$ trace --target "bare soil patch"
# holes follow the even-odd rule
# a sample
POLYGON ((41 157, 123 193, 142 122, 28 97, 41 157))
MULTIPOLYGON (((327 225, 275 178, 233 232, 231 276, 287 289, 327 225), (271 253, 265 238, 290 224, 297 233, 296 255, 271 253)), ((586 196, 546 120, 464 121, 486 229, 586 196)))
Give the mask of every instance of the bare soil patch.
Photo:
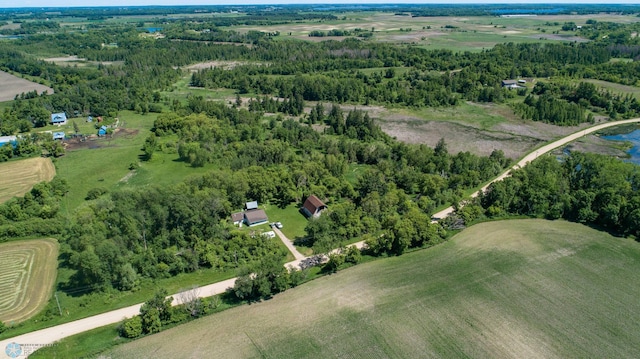
POLYGON ((49 158, 42 158, 38 157, 17 161, 8 162, 0 164, 0 173, 3 173, 0 177, 0 203, 3 203, 12 198, 17 196, 21 196, 28 192, 37 183, 44 181, 48 181, 52 180, 56 173, 55 167, 49 158))
POLYGON ((24 93, 30 92, 35 90, 39 95, 46 91, 50 94, 54 93, 53 89, 47 86, 36 83, 13 75, 6 72, 0 71, 0 102, 9 101, 13 100, 15 96, 24 93))
POLYGON ((139 130, 135 129, 117 128, 113 134, 103 137, 98 137, 96 134, 84 137, 79 137, 68 139, 64 141, 65 150, 69 151, 73 151, 85 149, 96 149, 108 147, 112 147, 108 141, 113 138, 122 137, 129 139, 134 137, 138 134, 139 130))

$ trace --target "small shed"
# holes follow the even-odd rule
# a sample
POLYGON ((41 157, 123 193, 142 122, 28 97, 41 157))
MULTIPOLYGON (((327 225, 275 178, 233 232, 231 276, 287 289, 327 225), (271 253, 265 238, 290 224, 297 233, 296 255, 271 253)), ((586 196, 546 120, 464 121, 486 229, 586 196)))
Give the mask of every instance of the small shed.
POLYGON ((245 204, 246 210, 253 210, 258 208, 258 202, 256 201, 251 201, 253 202, 248 202, 245 204))
POLYGON ((0 147, 4 146, 5 144, 9 144, 13 146, 15 148, 17 144, 17 137, 15 136, 0 136, 0 147))
POLYGON ((53 113, 51 116, 51 123, 54 125, 65 125, 67 122, 67 118, 66 113, 62 112, 63 113, 53 113))
POLYGON ((53 140, 64 140, 65 136, 65 132, 61 132, 63 131, 59 132, 53 132, 53 140))
POLYGON ((104 126, 104 125, 100 127, 98 131, 98 135, 101 136, 105 136, 107 133, 107 128, 108 130, 107 126, 104 126))
POLYGON ((232 223, 237 226, 239 226, 241 227, 244 220, 244 213, 242 212, 236 212, 231 215, 232 223))
POLYGON ((314 195, 312 195, 307 198, 302 207, 302 211, 307 217, 311 217, 316 218, 320 216, 322 211, 328 208, 319 198, 314 195))
POLYGON ((267 216, 265 211, 261 209, 254 209, 252 210, 248 210, 244 212, 244 219, 245 223, 249 226, 254 226, 266 223, 268 222, 268 216, 267 216))

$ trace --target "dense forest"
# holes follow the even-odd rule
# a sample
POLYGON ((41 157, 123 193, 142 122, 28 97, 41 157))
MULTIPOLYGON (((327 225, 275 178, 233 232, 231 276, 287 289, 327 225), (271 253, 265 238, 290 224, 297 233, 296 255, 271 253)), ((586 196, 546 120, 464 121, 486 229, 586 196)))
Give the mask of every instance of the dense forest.
POLYGON ((640 239, 640 195, 638 191, 640 184, 640 176, 637 165, 612 160, 606 156, 575 152, 559 161, 552 157, 543 157, 525 168, 514 171, 511 177, 491 185, 486 193, 478 200, 489 218, 497 218, 510 214, 556 219, 561 218, 600 227, 619 235, 632 235, 640 239))

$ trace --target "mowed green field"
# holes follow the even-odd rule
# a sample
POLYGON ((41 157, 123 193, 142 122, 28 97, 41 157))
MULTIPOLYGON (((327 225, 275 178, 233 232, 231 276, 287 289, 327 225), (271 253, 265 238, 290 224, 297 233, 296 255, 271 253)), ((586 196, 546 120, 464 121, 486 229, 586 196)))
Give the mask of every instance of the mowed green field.
POLYGON ((236 308, 113 349, 105 355, 112 358, 171 358, 184 357, 239 358, 413 358, 421 357, 526 358, 638 358, 640 354, 640 245, 628 239, 617 238, 581 225, 561 221, 513 220, 479 224, 464 231, 442 245, 393 258, 366 263, 314 281, 279 295, 268 301, 236 308))
POLYGON ((0 321, 9 324, 25 320, 39 312, 46 304, 49 299, 56 276, 58 245, 54 239, 39 239, 35 240, 14 241, 0 244, 0 321))
POLYGON ((56 170, 52 162, 49 158, 42 158, 38 157, 16 161, 6 162, 0 164, 0 204, 16 196, 21 196, 30 191, 33 186, 39 182, 52 180, 56 173, 56 170))

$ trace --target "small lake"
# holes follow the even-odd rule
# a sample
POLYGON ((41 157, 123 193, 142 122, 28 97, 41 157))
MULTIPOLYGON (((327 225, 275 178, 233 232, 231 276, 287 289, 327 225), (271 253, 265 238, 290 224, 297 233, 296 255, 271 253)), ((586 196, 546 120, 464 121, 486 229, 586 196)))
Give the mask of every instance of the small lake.
POLYGON ((636 130, 627 134, 623 134, 607 136, 600 137, 607 140, 620 141, 627 141, 633 143, 633 148, 627 152, 631 156, 626 161, 634 163, 640 165, 640 130, 636 130))

